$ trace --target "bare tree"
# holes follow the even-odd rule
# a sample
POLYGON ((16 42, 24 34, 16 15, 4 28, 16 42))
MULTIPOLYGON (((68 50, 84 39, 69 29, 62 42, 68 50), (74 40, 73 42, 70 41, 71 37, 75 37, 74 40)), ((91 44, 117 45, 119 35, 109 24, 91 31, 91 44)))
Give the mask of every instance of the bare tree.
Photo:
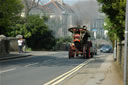
POLYGON ((32 9, 41 5, 44 5, 45 1, 43 0, 23 0, 23 2, 25 6, 25 14, 26 16, 30 14, 29 13, 31 10, 32 9))

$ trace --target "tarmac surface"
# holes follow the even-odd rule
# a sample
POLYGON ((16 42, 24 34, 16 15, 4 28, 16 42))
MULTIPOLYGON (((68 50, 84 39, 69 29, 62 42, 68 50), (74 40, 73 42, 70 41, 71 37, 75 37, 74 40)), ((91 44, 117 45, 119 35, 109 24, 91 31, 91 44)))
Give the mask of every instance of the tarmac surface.
MULTIPOLYGON (((124 85, 123 84, 123 76, 121 74, 120 70, 117 65, 115 61, 114 63, 113 56, 113 54, 112 54, 104 53, 106 54, 101 54, 100 56, 98 55, 91 59, 93 60, 88 59, 91 61, 87 63, 85 62, 84 64, 86 65, 80 66, 82 67, 71 75, 67 77, 63 80, 60 83, 54 85, 124 85)), ((45 55, 50 55, 58 53, 58 52, 41 51, 35 51, 37 52, 31 51, 33 52, 23 53, 20 54, 16 52, 11 53, 11 54, 6 56, 2 56, 0 57, 0 61, 4 61, 14 59, 22 58, 26 57, 26 58, 28 57, 42 55, 42 56, 45 55)), ((72 59, 69 61, 77 61, 72 59)), ((10 69, 11 71, 16 70, 14 69, 10 69)), ((53 85, 55 84, 45 84, 48 85, 53 85)), ((41 69, 40 68, 40 73, 41 71, 42 70, 43 72, 43 69, 41 69)), ((43 82, 41 85, 45 85, 43 82)), ((59 67, 57 68, 55 69, 57 69, 61 68, 59 67)), ((41 78, 40 76, 40 80, 41 82, 41 78)), ((58 81, 60 80, 56 80, 56 82, 58 81)), ((29 65, 25 66, 28 67, 28 66, 29 65)), ((65 59, 67 60, 66 57, 65 59)), ((43 81, 43 76, 42 79, 43 81)), ((87 59, 86 61, 88 61, 87 59)), ((60 53, 61 55, 61 52, 60 53)), ((66 67, 65 68, 66 70, 66 67)), ((68 72, 68 69, 67 70, 68 72)), ((1 72, 2 74, 2 71, 1 72)), ((37 74, 36 75, 37 77, 37 74)))
POLYGON ((98 57, 96 57, 94 61, 91 61, 88 65, 84 67, 74 75, 68 79, 67 79, 61 83, 57 85, 123 85, 123 77, 122 77, 119 69, 116 65, 116 64, 113 60, 113 54, 109 55, 106 55, 98 57))

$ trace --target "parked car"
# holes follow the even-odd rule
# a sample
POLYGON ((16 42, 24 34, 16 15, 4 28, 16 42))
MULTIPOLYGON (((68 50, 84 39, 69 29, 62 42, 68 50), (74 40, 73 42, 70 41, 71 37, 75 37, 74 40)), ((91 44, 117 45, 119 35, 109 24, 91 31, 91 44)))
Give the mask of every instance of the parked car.
POLYGON ((112 53, 113 51, 112 46, 108 45, 105 45, 100 48, 100 52, 107 53, 112 53))

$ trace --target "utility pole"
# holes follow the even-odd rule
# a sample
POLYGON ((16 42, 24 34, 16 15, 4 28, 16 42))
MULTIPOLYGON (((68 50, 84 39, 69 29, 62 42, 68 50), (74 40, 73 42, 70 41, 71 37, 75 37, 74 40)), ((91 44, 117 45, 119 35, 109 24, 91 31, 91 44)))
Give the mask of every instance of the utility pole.
POLYGON ((128 36, 128 0, 126 0, 126 14, 125 18, 126 16, 125 21, 125 50, 124 55, 125 53, 124 60, 124 85, 127 85, 127 48, 128 38, 127 40, 128 36))

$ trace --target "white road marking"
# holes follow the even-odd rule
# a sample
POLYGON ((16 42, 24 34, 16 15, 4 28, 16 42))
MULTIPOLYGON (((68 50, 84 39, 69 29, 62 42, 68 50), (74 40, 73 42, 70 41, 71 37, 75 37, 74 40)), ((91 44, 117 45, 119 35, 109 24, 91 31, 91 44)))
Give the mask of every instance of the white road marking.
POLYGON ((56 85, 65 79, 70 76, 74 73, 80 69, 84 66, 88 64, 88 63, 93 60, 95 59, 91 59, 89 60, 84 62, 80 64, 71 70, 61 75, 50 81, 44 84, 45 85, 56 85))
POLYGON ((30 64, 23 66, 26 67, 27 67, 38 64, 40 63, 32 63, 34 64, 30 64))
POLYGON ((3 70, 5 71, 0 71, 0 74, 3 73, 11 71, 16 70, 16 68, 11 68, 13 69, 3 70))

